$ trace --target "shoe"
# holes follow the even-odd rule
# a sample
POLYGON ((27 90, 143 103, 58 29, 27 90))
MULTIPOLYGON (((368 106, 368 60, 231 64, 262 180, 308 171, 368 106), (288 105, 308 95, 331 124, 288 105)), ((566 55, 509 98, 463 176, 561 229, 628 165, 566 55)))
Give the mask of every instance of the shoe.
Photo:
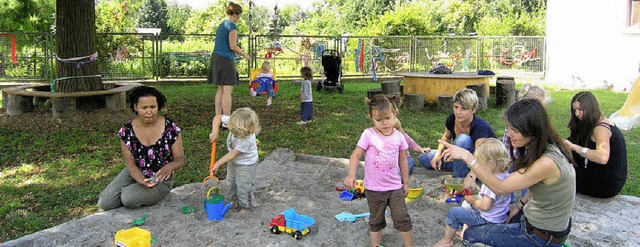
POLYGON ((304 125, 308 122, 304 121, 300 121, 296 123, 299 125, 304 125))
POLYGON ((267 102, 267 106, 270 106, 272 103, 272 99, 268 99, 267 102))
POLYGON ((221 130, 227 130, 228 129, 227 124, 223 123, 221 125, 221 130))
POLYGON ((255 97, 257 95, 256 91, 255 91, 252 89, 250 89, 251 93, 251 96, 255 97))

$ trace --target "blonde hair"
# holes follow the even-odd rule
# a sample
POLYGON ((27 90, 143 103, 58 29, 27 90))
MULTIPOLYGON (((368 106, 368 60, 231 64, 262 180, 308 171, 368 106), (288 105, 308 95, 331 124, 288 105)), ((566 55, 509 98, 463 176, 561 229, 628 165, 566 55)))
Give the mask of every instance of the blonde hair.
POLYGON ((463 108, 468 109, 472 110, 477 109, 479 102, 476 92, 470 89, 466 88, 465 88, 456 92, 453 97, 452 102, 455 103, 459 103, 463 108))
POLYGON ((270 62, 266 61, 263 62, 261 67, 263 71, 266 70, 271 70, 271 66, 270 62))
POLYGON ((254 133, 258 135, 261 129, 258 116, 251 108, 246 107, 235 110, 230 117, 228 125, 227 125, 230 132, 235 136, 241 138, 248 136, 254 133))
POLYGON ((484 166, 493 164, 493 167, 487 167, 492 169, 492 173, 502 173, 508 171, 510 166, 510 161, 509 154, 503 143, 499 140, 495 138, 487 138, 483 143, 479 145, 475 151, 474 155, 478 160, 478 162, 484 166))
POLYGON ((546 91, 546 90, 539 86, 535 85, 531 85, 530 83, 526 83, 521 89, 518 93, 518 98, 519 100, 526 99, 535 99, 539 101, 543 104, 548 104, 546 103, 550 102, 550 98, 546 91))
POLYGON ((397 130, 401 132, 404 132, 402 128, 402 125, 399 119, 397 118, 395 119, 394 128, 397 130))

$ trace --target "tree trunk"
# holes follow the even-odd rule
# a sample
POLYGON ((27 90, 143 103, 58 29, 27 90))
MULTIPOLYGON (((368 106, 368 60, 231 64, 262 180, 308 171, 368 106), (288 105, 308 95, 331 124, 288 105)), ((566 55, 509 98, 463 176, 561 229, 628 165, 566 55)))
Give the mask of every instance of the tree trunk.
MULTIPOLYGON (((56 0, 56 53, 59 58, 63 59, 83 57, 91 55, 97 51, 96 47, 95 6, 95 0, 56 0)), ((97 77, 76 78, 79 77, 100 75, 97 61, 90 62, 89 59, 83 59, 83 64, 57 61, 57 68, 58 78, 70 78, 56 81, 56 92, 68 93, 73 92, 94 91, 103 90, 103 85, 101 79, 97 77)), ((77 99, 82 101, 77 104, 81 109, 88 110, 100 107, 104 107, 104 97, 83 97, 77 99)))

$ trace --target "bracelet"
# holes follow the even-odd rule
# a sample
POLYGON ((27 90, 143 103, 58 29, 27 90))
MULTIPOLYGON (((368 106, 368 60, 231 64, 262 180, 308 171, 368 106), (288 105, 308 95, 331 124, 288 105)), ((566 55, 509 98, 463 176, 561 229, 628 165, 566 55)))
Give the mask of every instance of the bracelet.
POLYGON ((589 149, 586 147, 584 147, 580 152, 581 157, 586 158, 586 155, 589 149))
POLYGON ((470 169, 477 164, 478 160, 474 158, 474 159, 471 163, 467 165, 469 169, 470 169))
POLYGON ((524 206, 526 203, 521 199, 520 198, 520 203, 524 206))

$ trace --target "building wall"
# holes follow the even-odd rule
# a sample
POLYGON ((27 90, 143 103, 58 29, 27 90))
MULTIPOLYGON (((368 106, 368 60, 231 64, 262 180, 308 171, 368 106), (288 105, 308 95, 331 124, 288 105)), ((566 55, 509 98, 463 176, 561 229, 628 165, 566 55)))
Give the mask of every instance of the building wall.
POLYGON ((547 67, 546 82, 566 88, 596 88, 611 87, 615 90, 628 90, 637 76, 640 75, 640 27, 627 27, 628 0, 610 0, 606 1, 590 0, 549 0, 547 7, 547 67))

